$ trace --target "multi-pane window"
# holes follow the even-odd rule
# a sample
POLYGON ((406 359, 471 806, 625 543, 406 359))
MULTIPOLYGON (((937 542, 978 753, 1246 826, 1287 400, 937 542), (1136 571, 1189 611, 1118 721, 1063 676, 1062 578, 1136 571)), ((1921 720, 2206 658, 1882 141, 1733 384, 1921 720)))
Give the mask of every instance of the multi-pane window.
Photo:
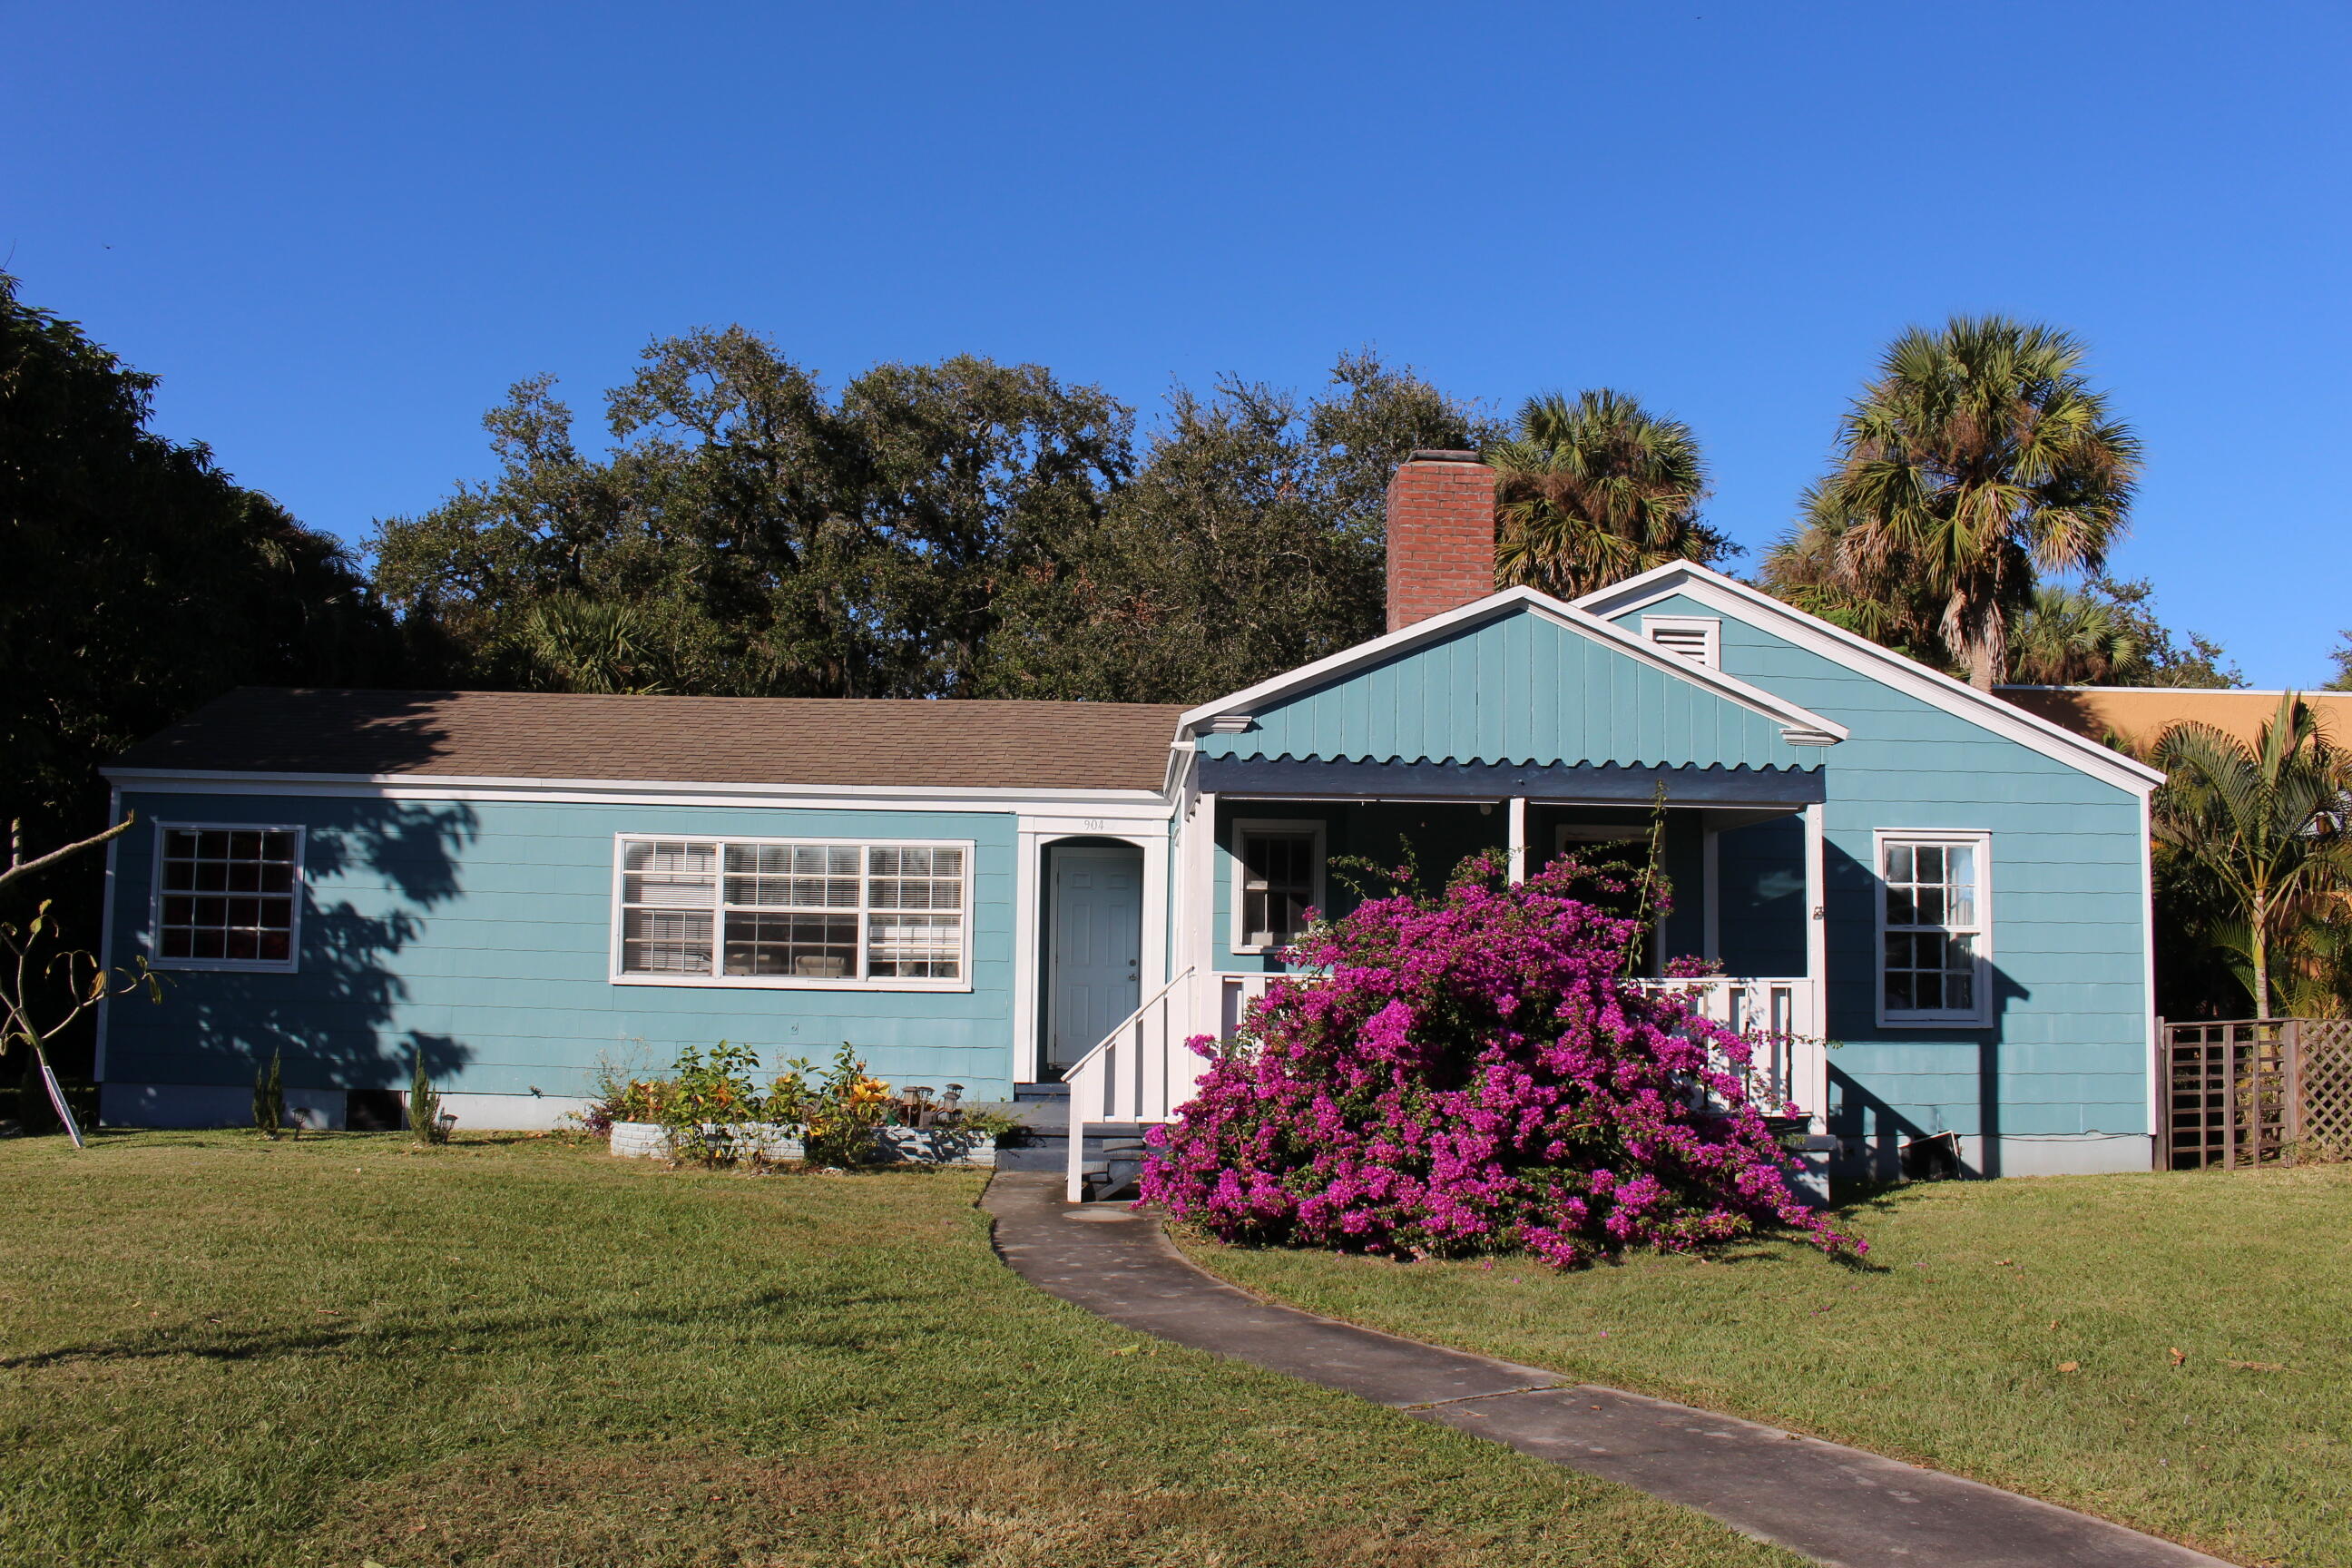
POLYGON ((1983 876, 1989 846, 1980 838, 1947 839, 1885 837, 1879 841, 1885 900, 1882 1012, 1890 1020, 1973 1022, 1984 1016, 1983 975, 1986 907, 1983 876))
POLYGON ((1279 947, 1296 941, 1307 928, 1307 910, 1316 905, 1321 864, 1319 831, 1313 826, 1255 827, 1244 825, 1237 833, 1239 867, 1235 948, 1249 950, 1279 947))
POLYGON ((164 826, 160 831, 161 883, 156 937, 157 960, 165 964, 293 967, 299 881, 300 832, 294 828, 164 826))
POLYGON ((716 916, 713 906, 717 847, 708 843, 675 841, 626 841, 623 847, 622 925, 623 972, 647 974, 710 974, 716 916))
POLYGON ((623 975, 784 983, 962 983, 966 973, 966 897, 969 853, 967 847, 625 839, 621 844, 620 971, 623 975))

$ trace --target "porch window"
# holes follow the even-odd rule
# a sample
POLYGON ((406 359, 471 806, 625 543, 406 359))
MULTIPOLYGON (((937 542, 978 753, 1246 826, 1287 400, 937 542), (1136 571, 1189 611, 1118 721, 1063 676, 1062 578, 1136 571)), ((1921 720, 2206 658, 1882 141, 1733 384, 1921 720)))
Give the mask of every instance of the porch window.
POLYGON ((618 847, 616 980, 760 986, 963 990, 968 984, 970 844, 876 844, 830 841, 669 839, 624 837, 618 847))
POLYGON ((1319 823, 1244 821, 1235 825, 1236 882, 1233 948, 1237 952, 1268 952, 1294 942, 1307 929, 1307 910, 1322 904, 1323 829, 1319 823))
POLYGON ((1990 1019, 1987 981, 1990 952, 1989 836, 1982 834, 1882 834, 1878 836, 1879 873, 1884 890, 1881 910, 1882 984, 1879 1012, 1882 1024, 1983 1024, 1990 1019))
POLYGON ((163 824, 158 826, 159 874, 153 963, 169 968, 289 971, 296 969, 302 838, 299 827, 163 824))

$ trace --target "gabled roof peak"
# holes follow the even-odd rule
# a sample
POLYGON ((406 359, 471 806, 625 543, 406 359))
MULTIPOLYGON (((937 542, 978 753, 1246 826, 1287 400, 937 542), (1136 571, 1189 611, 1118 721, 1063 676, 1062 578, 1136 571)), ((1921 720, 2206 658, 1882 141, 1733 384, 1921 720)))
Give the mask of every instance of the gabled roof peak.
POLYGON ((1848 731, 1840 725, 1763 690, 1659 648, 1601 617, 1530 587, 1514 585, 1188 710, 1180 720, 1180 731, 1187 737, 1240 719, 1267 706, 1339 679, 1365 667, 1513 613, 1532 613, 1618 649, 1629 657, 1762 715, 1780 725, 1784 741, 1798 745, 1831 745, 1845 739, 1848 731))
POLYGON ((1613 618, 1684 591, 1763 625, 1808 651, 1886 684, 1942 710, 2116 785, 2144 794, 2163 781, 2163 773, 2006 701, 1781 601, 1748 584, 1696 563, 1670 563, 1580 597, 1575 604, 1583 612, 1613 618))

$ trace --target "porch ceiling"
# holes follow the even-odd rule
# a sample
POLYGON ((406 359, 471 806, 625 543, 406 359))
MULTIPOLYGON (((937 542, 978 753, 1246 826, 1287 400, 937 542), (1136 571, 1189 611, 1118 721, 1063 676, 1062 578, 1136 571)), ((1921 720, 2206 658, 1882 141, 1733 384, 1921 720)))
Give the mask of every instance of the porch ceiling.
POLYGON ((1549 764, 1337 760, 1204 755, 1200 760, 1199 787, 1217 795, 1355 799, 1438 799, 1494 800, 1517 796, 1538 801, 1651 805, 1663 784, 1668 805, 1794 807, 1826 800, 1825 779, 1821 767, 1657 765, 1587 763, 1549 764))

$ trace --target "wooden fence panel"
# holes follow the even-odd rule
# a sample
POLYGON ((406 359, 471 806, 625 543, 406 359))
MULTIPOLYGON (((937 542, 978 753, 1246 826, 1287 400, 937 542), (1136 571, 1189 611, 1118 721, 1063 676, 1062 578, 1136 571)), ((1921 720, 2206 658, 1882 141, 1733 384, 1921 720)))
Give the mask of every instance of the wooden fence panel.
POLYGON ((2305 1160, 2352 1158, 2352 1020, 2273 1019, 2164 1025, 2157 1072, 2163 1102, 2159 1124, 2158 1165, 2165 1169, 2249 1169, 2305 1160))
POLYGON ((2302 1020, 2299 1030, 2300 1147, 2312 1157, 2336 1160, 2352 1159, 2352 1020, 2302 1020))

